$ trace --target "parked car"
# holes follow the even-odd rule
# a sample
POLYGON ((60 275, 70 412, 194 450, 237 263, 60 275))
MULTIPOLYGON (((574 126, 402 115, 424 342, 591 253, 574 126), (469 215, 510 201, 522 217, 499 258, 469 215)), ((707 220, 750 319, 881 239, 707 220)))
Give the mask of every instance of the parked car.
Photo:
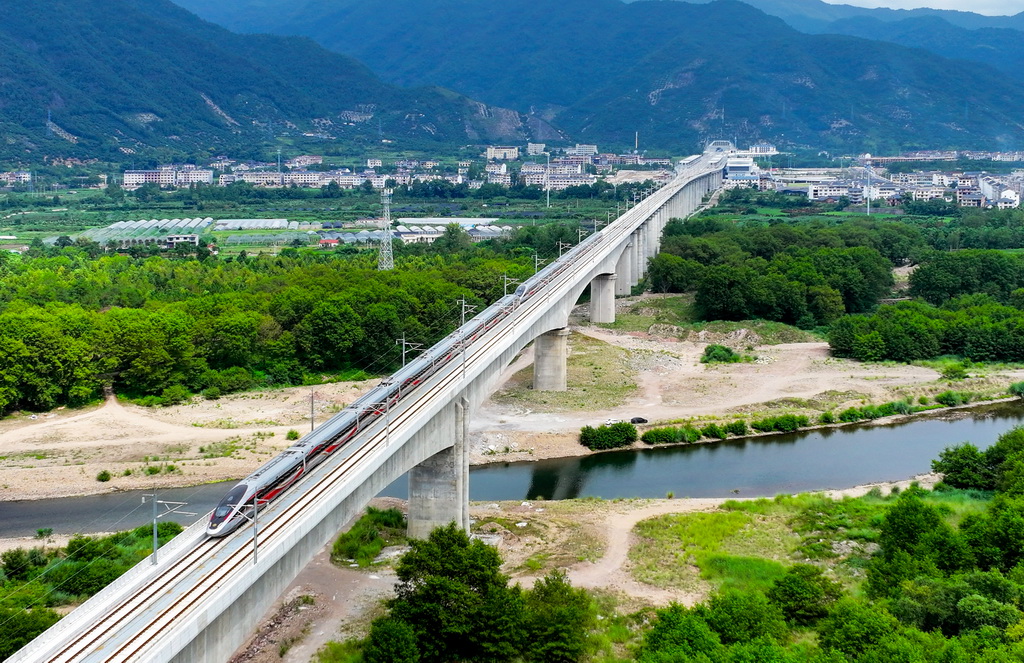
POLYGON ((614 418, 610 418, 606 420, 605 419, 604 425, 608 426, 620 423, 622 423, 621 419, 614 418))
POLYGON ((648 419, 641 417, 634 417, 630 419, 630 423, 633 424, 644 424, 648 423, 648 419))

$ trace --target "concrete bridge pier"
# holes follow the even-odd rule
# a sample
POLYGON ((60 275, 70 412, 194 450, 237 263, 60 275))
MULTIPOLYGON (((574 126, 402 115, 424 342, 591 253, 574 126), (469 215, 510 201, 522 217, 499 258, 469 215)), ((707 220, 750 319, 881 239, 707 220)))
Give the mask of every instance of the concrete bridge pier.
POLYGON ((642 271, 642 255, 640 247, 641 242, 640 231, 636 230, 631 235, 631 241, 630 248, 631 252, 630 271, 630 275, 629 279, 631 288, 639 283, 642 271))
POLYGON ((615 274, 602 274, 595 277, 591 282, 590 322, 595 323, 615 323, 615 297, 618 278, 615 274))
POLYGON ((533 389, 539 391, 567 391, 567 338, 570 331, 566 328, 560 328, 545 333, 537 337, 534 343, 534 370, 533 389))
POLYGON ((631 268, 632 252, 631 248, 628 244, 623 250, 616 265, 616 288, 615 292, 616 296, 629 296, 631 292, 631 286, 630 282, 632 266, 631 268))
POLYGON ((469 531, 468 502, 469 448, 467 443, 469 418, 469 407, 467 399, 461 397, 441 412, 426 426, 417 433, 413 443, 421 442, 417 438, 423 436, 433 440, 452 441, 453 445, 436 453, 409 470, 408 535, 412 538, 425 539, 433 529, 454 522, 465 531, 469 531))

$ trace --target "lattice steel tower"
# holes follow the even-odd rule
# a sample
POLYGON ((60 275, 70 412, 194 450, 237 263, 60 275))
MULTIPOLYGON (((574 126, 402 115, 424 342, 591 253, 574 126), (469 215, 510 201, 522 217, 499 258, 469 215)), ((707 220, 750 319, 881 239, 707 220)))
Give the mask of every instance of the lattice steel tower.
POLYGON ((390 209, 392 189, 383 189, 381 195, 381 200, 383 207, 384 228, 379 251, 378 266, 378 270, 390 270, 394 268, 391 223, 391 213, 390 209))

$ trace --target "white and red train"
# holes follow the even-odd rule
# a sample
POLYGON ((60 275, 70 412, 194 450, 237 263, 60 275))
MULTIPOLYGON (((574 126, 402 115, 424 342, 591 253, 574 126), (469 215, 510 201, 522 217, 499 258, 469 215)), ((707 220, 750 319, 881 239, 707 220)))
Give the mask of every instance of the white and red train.
POLYGON ((356 402, 249 475, 231 489, 214 510, 207 528, 208 536, 225 536, 250 518, 254 508, 262 508, 298 481, 314 467, 347 443, 358 433, 411 393, 438 370, 454 359, 527 300, 539 292, 603 239, 602 233, 595 233, 520 285, 514 293, 503 297, 360 398, 356 402))
MULTIPOLYGON (((514 293, 504 296, 457 330, 450 334, 341 412, 242 480, 225 496, 214 510, 207 528, 209 536, 224 536, 250 518, 254 508, 262 508, 292 486, 314 467, 345 445, 358 433, 387 412, 389 408, 408 396, 442 367, 461 355, 470 346, 525 302, 537 294, 605 239, 611 227, 588 237, 519 286, 514 293)), ((701 168, 706 158, 684 161, 686 168, 701 168)), ((720 167, 717 162, 711 165, 711 170, 720 167)), ((613 231, 613 236, 625 233, 613 231)))

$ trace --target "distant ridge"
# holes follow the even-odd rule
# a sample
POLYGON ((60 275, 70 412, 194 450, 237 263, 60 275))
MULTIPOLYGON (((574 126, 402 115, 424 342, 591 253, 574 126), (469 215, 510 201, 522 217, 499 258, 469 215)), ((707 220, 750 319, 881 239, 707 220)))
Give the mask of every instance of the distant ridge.
MULTIPOLYGON (((638 131, 644 147, 694 149, 707 138, 725 136, 743 142, 760 140, 841 150, 891 151, 921 147, 1024 148, 1024 129, 1019 120, 1024 93, 988 64, 978 63, 965 70, 962 62, 901 45, 844 36, 805 34, 745 3, 721 0, 708 4, 644 1, 625 4, 617 0, 506 0, 498 4, 471 0, 294 0, 286 4, 264 0, 222 0, 216 3, 178 0, 181 4, 236 29, 308 36, 329 48, 364 61, 386 81, 404 85, 441 85, 486 102, 545 118, 580 140, 627 148, 638 131)), ((825 11, 826 3, 774 0, 780 5, 825 11)))
MULTIPOLYGON (((9 159, 44 154, 170 157, 232 149, 235 154, 260 151, 258 146, 277 135, 324 134, 351 142, 377 142, 382 136, 406 145, 525 139, 531 130, 518 112, 483 105, 454 93, 434 88, 400 89, 379 80, 369 69, 351 58, 327 51, 307 38, 235 34, 200 19, 166 0, 47 0, 43 2, 0 1, 0 157, 9 159)), ((533 130, 554 132, 544 124, 535 122, 533 130)))

